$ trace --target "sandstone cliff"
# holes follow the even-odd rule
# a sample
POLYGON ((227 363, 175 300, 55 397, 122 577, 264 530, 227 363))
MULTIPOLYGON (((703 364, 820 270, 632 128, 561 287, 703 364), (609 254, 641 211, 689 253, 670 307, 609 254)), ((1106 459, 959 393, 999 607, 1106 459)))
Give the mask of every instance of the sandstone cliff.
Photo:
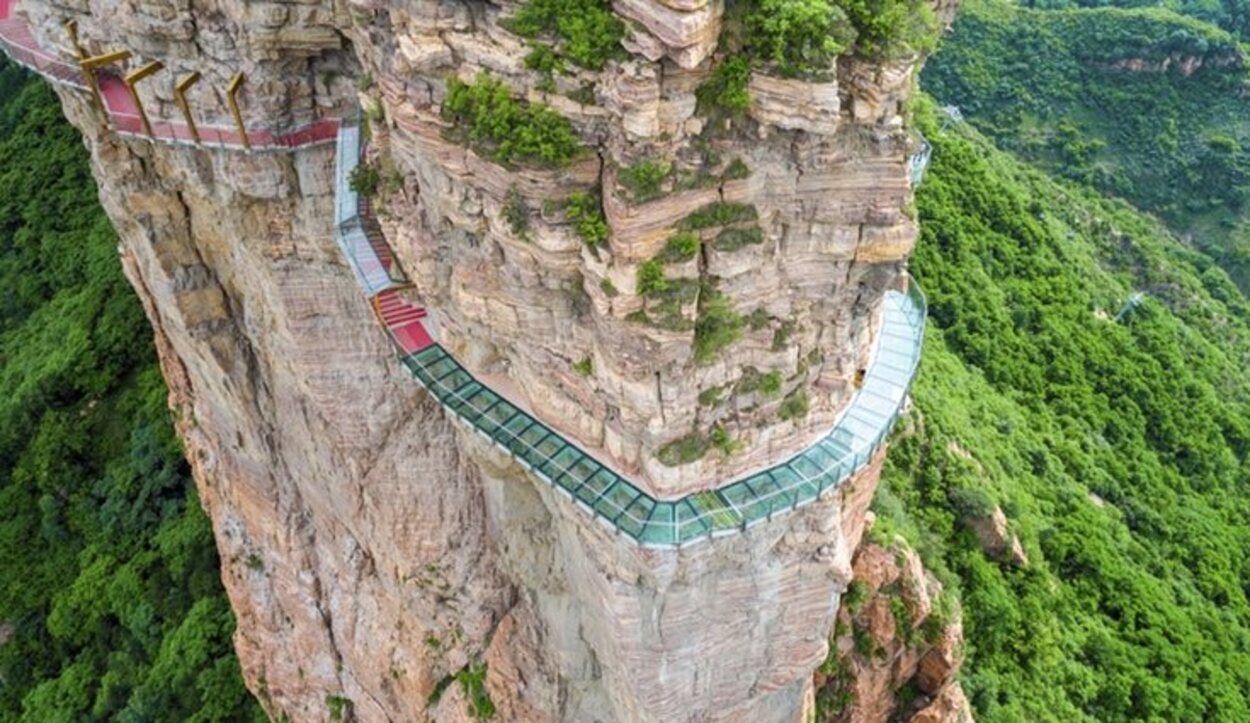
MULTIPOLYGON (((876 62, 843 55, 820 82, 800 82, 755 69, 747 116, 727 123, 697 113, 697 90, 719 66, 722 2, 618 0, 611 9, 629 23, 623 54, 596 71, 577 67, 551 78, 525 66, 526 43, 507 29, 515 4, 456 1, 281 3, 30 0, 17 7, 45 49, 74 58, 63 21, 74 19, 83 56, 129 48, 128 69, 159 59, 166 74, 138 85, 139 101, 157 124, 179 119, 173 79, 198 71, 187 105, 203 126, 230 126, 226 82, 241 71, 243 124, 277 132, 366 110, 371 134, 369 159, 386 177, 375 203, 383 232, 439 342, 476 376, 660 500, 703 491, 764 468, 821 440, 855 394, 881 337, 883 295, 900 286, 915 234, 906 157, 915 147, 902 118, 918 58, 876 62), (569 120, 582 150, 567 166, 531 168, 501 162, 465 143, 443 110, 452 83, 484 78, 569 120), (667 264, 666 282, 693 295, 658 303, 640 290, 639 275, 681 231, 696 234, 699 253, 667 264), (697 358, 700 311, 714 299, 739 334, 707 358, 697 358), (611 239, 590 246, 570 213, 575 198, 596 198, 611 239), (621 176, 644 161, 669 168, 655 197, 639 198, 621 176), (691 216, 709 208, 734 209, 734 218, 696 224, 691 216), (692 445, 699 453, 673 460, 673 445, 692 445)), ((91 149, 103 204, 120 231, 122 262, 152 321, 177 423, 213 524, 238 625, 236 641, 247 682, 276 720, 457 720, 494 709, 504 720, 796 720, 812 696, 811 672, 822 662, 885 451, 881 448, 831 494, 728 535, 682 548, 643 547, 591 516, 460 424, 404 373, 335 242, 335 147, 311 142, 285 151, 212 150, 119 135, 88 92, 62 87, 62 102, 91 149)))

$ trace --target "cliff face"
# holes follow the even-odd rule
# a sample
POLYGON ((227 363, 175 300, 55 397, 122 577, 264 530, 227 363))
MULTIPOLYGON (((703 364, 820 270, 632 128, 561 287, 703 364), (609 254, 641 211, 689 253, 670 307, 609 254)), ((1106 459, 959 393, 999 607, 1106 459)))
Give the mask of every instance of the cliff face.
MULTIPOLYGON (((401 293, 427 307, 430 332, 467 370, 660 501, 704 491, 781 461, 821 440, 855 394, 883 336, 882 296, 904 284, 903 267, 914 240, 902 105, 911 88, 915 59, 882 64, 843 58, 819 84, 753 72, 747 116, 727 123, 696 114, 696 90, 713 73, 724 11, 719 2, 619 1, 613 10, 631 21, 624 54, 597 71, 574 69, 550 79, 525 67, 526 45, 499 22, 517 7, 473 2, 338 3, 25 2, 18 8, 43 46, 74 56, 62 22, 75 18, 84 56, 130 48, 130 67, 159 59, 168 74, 135 86, 152 121, 180 120, 172 79, 199 71, 187 105, 203 126, 231 126, 224 88, 236 71, 246 73, 240 101, 245 126, 282 130, 367 109, 371 160, 387 177, 375 205, 386 238, 411 286, 401 293), (465 145, 442 109, 453 76, 467 82, 488 75, 515 97, 549 106, 570 121, 582 150, 563 168, 504 165, 465 145), (682 232, 697 236, 697 253, 665 262, 664 282, 691 294, 665 306, 639 287, 640 269, 682 232), (594 249, 575 231, 574 194, 597 198, 612 237, 594 249), (700 329, 714 300, 739 337, 700 357, 700 329), (643 162, 668 168, 654 198, 642 199, 620 178, 643 162), (702 224, 691 216, 718 206, 737 215, 702 224), (699 452, 673 460, 674 442, 699 452)), ((503 720, 796 720, 812 700, 811 673, 823 660, 885 450, 875 450, 831 493, 723 536, 682 547, 643 547, 576 505, 463 425, 405 375, 335 242, 335 146, 309 143, 289 152, 212 150, 119 136, 87 92, 62 88, 62 102, 92 151, 103 204, 120 230, 122 261, 152 320, 178 426, 217 535, 246 681, 276 719, 462 720, 487 693, 503 720)))

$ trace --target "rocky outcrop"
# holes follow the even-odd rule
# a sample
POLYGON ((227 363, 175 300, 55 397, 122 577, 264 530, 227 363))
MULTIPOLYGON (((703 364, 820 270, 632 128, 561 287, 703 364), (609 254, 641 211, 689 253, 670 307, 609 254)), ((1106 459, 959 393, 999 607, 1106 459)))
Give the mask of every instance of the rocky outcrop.
POLYGON ((1235 53, 1207 56, 1199 55, 1173 54, 1158 59, 1138 58, 1126 58, 1102 64, 1108 70, 1122 71, 1134 73, 1160 73, 1175 72, 1184 77, 1188 77, 1204 67, 1224 68, 1242 66, 1245 62, 1245 57, 1235 53))
POLYGON ((925 570, 918 555, 900 538, 886 545, 868 541, 857 550, 853 566, 854 582, 843 598, 828 659, 816 674, 815 719, 822 722, 871 723, 898 720, 914 723, 963 723, 972 721, 971 711, 956 678, 963 661, 963 635, 960 614, 934 576, 925 570), (904 708, 899 709, 900 692, 909 690, 904 708))
MULTIPOLYGON (((138 88, 150 117, 178 118, 171 80, 194 70, 204 76, 188 98, 197 119, 230 127, 223 88, 238 71, 246 78, 240 98, 245 125, 279 130, 368 110, 371 158, 387 177, 375 205, 386 237, 442 345, 478 377, 662 499, 702 491, 775 464, 829 432, 870 362, 885 292, 899 286, 915 237, 902 106, 911 91, 916 59, 887 63, 841 58, 827 83, 813 85, 755 75, 748 117, 728 122, 696 114, 696 90, 713 71, 724 12, 720 0, 616 0, 613 10, 630 21, 623 58, 547 78, 525 66, 529 45, 506 29, 515 3, 458 2, 206 3, 29 2, 21 6, 46 47, 67 47, 62 22, 73 17, 86 55, 128 47, 136 64, 159 59, 167 70, 138 88), (584 151, 565 167, 503 164, 461 142, 441 111, 452 78, 468 82, 485 72, 513 97, 548 106, 569 121, 584 151), (654 324, 655 302, 638 291, 638 274, 679 231, 698 235, 695 257, 667 263, 666 278, 695 292, 654 324), (694 346, 701 304, 715 293, 742 337, 696 364, 694 346), (612 238, 594 250, 579 238, 566 203, 575 194, 597 194, 612 238), (657 194, 642 198, 623 179, 642 162, 669 168, 657 194), (663 450, 716 430, 728 440, 695 459, 672 462, 663 450), (717 204, 736 211, 733 219, 692 225, 691 214, 717 204)), ((66 113, 88 140, 104 206, 120 232, 122 262, 152 322, 178 425, 221 551, 224 580, 239 621, 235 640, 246 681, 276 720, 466 720, 487 694, 503 720, 792 721, 812 697, 811 671, 829 657, 829 638, 885 450, 832 494, 799 510, 779 509, 748 529, 683 548, 643 548, 592 517, 450 418, 397 365, 333 239, 333 146, 248 154, 118 137, 86 92, 60 90, 66 113)), ((926 681, 938 711, 959 707, 949 681, 957 654, 908 649, 888 603, 871 603, 859 620, 889 655, 895 672, 926 681)), ((913 627, 931 618, 936 588, 916 567, 859 555, 875 591, 901 585, 913 627)), ((864 694, 894 690, 865 656, 864 694)))
POLYGON ((1029 560, 1017 535, 1010 531, 1008 520, 1000 506, 995 505, 989 515, 971 519, 969 523, 977 537, 984 551, 993 558, 1008 562, 1017 567, 1027 567, 1029 560))

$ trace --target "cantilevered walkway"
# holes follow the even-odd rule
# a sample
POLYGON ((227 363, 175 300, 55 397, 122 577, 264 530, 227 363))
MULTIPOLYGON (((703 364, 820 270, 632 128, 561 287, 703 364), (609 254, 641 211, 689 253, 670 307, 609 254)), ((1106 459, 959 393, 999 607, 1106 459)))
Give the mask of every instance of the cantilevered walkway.
MULTIPOLYGON (((322 120, 293 132, 247 131, 252 150, 290 151, 332 141, 336 144, 334 235, 358 282, 410 373, 452 416, 483 437, 601 523, 646 547, 673 547, 735 533, 820 498, 863 469, 885 443, 903 405, 920 358, 926 310, 924 297, 913 282, 907 292, 887 291, 871 365, 838 422, 807 449, 775 465, 707 491, 667 500, 657 499, 478 380, 433 339, 425 325, 426 311, 400 294, 407 284, 364 199, 351 190, 350 178, 362 155, 361 128, 350 120, 322 120)), ((85 90, 88 85, 75 63, 39 46, 24 20, 12 14, 13 0, 0 0, 0 46, 16 61, 58 83, 85 90)), ((118 78, 101 75, 101 92, 115 131, 167 143, 194 143, 186 127, 164 120, 153 120, 151 137, 145 133, 129 93, 118 78)), ((199 132, 205 146, 235 150, 245 148, 236 130, 202 125, 199 132)), ((927 153, 922 161, 909 163, 912 174, 927 161, 927 153)))

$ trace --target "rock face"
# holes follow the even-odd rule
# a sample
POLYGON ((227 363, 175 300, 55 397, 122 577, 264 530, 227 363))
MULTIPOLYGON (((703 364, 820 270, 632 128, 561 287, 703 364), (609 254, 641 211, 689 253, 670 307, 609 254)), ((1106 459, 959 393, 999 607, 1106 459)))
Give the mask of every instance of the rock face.
MULTIPOLYGON (((159 59, 167 71, 138 89, 152 119, 179 118, 172 80, 194 70, 204 76, 187 98, 200 122, 233 123, 224 101, 227 79, 243 71, 242 113, 245 125, 277 129, 371 109, 371 158, 390 175, 378 203, 387 238, 448 351, 552 427, 662 498, 703 490, 782 460, 827 433, 869 362, 884 292, 898 285, 915 238, 902 112, 916 62, 843 61, 818 85, 755 74, 747 117, 723 127, 696 113, 695 89, 712 73, 724 12, 721 0, 616 0, 613 10, 631 21, 626 57, 549 79, 525 68, 526 45, 499 22, 518 6, 469 0, 295 2, 28 0, 19 6, 46 48, 70 49, 62 23, 75 18, 84 55, 131 49, 130 67, 159 59), (451 78, 471 80, 485 71, 516 97, 547 105, 571 121, 586 152, 561 169, 504 166, 454 141, 440 110, 451 78), (703 294, 718 292, 742 323, 742 338, 700 364, 692 352, 699 301, 681 305, 669 326, 639 322, 655 305, 637 291, 638 267, 660 254, 691 213, 715 203, 751 208, 750 216, 698 230, 702 251, 665 272, 703 294), (578 238, 562 203, 597 188, 612 236, 596 253, 578 238), (735 454, 712 452, 682 465, 662 461, 665 446, 717 429, 729 434, 735 454), (671 166, 658 197, 641 201, 620 178, 643 160, 671 166), (780 413, 783 404, 802 395, 803 413, 780 413), (527 221, 523 234, 508 220, 519 208, 527 221), (752 387, 762 376, 777 380, 777 389, 752 387)), ((276 720, 469 720, 488 694, 501 719, 532 721, 793 721, 811 697, 811 673, 823 660, 884 453, 826 498, 733 535, 678 549, 640 548, 583 513, 449 417, 402 372, 334 242, 334 146, 251 155, 119 138, 85 92, 61 89, 66 114, 87 138, 104 205, 120 232, 122 262, 152 321, 178 427, 217 537, 246 681, 276 720)), ((940 711, 967 709, 949 682, 955 653, 902 653, 940 711)), ((933 585, 909 562, 914 622, 932 604, 933 585)), ((884 646, 893 618, 875 607, 865 622, 884 646)))
POLYGON ((816 674, 816 720, 820 722, 873 723, 895 720, 913 723, 972 723, 972 713, 956 677, 963 661, 963 634, 959 611, 942 598, 942 586, 922 565, 918 555, 899 538, 887 547, 871 541, 860 546, 854 559, 854 583, 842 600, 829 659, 816 674), (900 709, 898 692, 910 689, 910 702, 900 709))
POLYGON ((1010 531, 1008 520, 1001 507, 995 505, 989 516, 971 519, 970 524, 985 552, 992 557, 1009 562, 1016 567, 1027 567, 1029 560, 1017 535, 1010 531))

